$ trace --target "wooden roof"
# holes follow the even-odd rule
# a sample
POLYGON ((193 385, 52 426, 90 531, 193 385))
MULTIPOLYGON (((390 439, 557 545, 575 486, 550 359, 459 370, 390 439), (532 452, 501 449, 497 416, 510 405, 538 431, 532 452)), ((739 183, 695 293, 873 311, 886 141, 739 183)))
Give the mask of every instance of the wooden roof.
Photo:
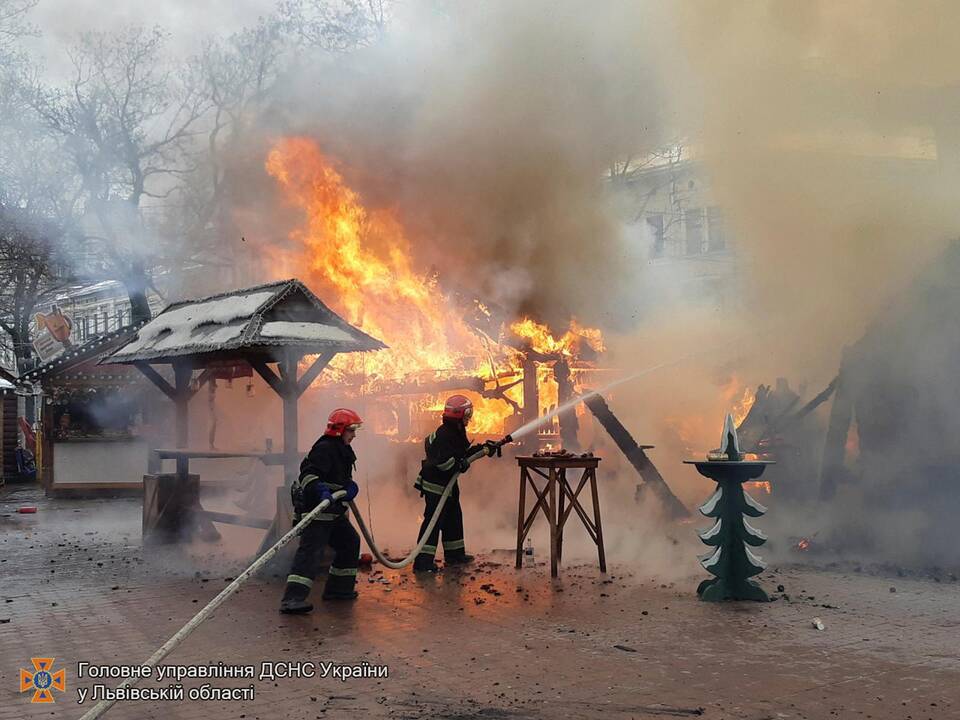
POLYGON ((141 328, 137 334, 100 362, 128 364, 141 362, 168 363, 177 358, 191 357, 198 365, 206 361, 272 356, 278 348, 295 350, 300 354, 334 353, 378 350, 386 347, 383 343, 349 324, 332 311, 299 280, 291 279, 172 304, 141 328))
MULTIPOLYGON (((72 373, 81 365, 106 364, 103 359, 120 345, 133 338, 141 324, 126 326, 78 345, 65 349, 63 353, 20 376, 20 382, 35 382, 72 373)), ((108 367, 102 371, 105 376, 110 374, 108 367)))

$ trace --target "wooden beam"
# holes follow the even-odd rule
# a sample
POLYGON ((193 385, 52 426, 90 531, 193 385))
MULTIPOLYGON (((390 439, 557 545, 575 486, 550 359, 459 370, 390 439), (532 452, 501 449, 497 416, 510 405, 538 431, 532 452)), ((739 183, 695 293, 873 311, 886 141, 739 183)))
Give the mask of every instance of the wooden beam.
MULTIPOLYGON (((189 435, 189 401, 194 394, 190 387, 193 370, 192 362, 179 360, 173 363, 175 379, 175 394, 173 399, 175 404, 176 446, 180 448, 187 448, 189 435)), ((189 458, 181 457, 176 460, 178 480, 185 483, 189 473, 189 458)))
POLYGON ((586 396, 584 402, 607 432, 641 477, 646 485, 654 492, 672 518, 689 517, 690 513, 674 494, 662 476, 647 455, 609 408, 604 398, 597 394, 586 396))
POLYGON ((316 379, 337 353, 333 352, 328 352, 320 355, 315 359, 313 363, 301 377, 297 382, 297 397, 300 397, 316 379))
POLYGON ((278 364, 280 375, 284 446, 283 445, 285 481, 288 488, 294 482, 299 471, 299 450, 298 401, 299 397, 297 375, 300 356, 285 352, 283 359, 278 364))
POLYGON ((264 361, 256 359, 251 359, 248 361, 253 368, 270 386, 276 393, 282 397, 284 393, 284 388, 281 380, 274 371, 270 369, 264 361))
POLYGON ((137 361, 134 364, 141 373, 162 392, 171 400, 176 401, 177 394, 175 390, 166 379, 161 376, 150 364, 145 361, 137 361))
POLYGON ((828 501, 832 499, 840 482, 846 478, 847 474, 845 463, 846 445, 855 410, 853 393, 847 377, 850 372, 846 354, 837 380, 821 462, 819 497, 820 501, 828 501))

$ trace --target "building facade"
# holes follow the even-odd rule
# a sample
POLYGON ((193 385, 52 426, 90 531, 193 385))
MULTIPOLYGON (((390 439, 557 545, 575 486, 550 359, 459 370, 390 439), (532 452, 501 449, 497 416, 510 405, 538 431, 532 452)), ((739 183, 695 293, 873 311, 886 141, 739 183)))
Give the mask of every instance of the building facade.
POLYGON ((617 211, 624 225, 624 233, 646 263, 647 277, 654 286, 666 288, 659 299, 666 303, 679 300, 692 305, 707 304, 727 310, 739 301, 738 283, 743 259, 737 253, 736 239, 723 210, 711 192, 708 177, 702 164, 688 157, 684 147, 674 147, 611 173, 609 182, 617 211))

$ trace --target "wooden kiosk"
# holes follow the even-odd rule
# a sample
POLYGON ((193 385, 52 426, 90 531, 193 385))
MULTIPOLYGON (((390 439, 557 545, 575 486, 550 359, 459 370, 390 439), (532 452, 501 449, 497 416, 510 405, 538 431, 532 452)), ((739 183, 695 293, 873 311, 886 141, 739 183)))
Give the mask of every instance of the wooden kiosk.
POLYGON ((157 456, 176 459, 175 474, 151 473, 144 477, 144 540, 177 540, 195 533, 215 534, 211 522, 241 520, 221 513, 208 513, 199 506, 199 479, 189 469, 190 458, 250 456, 250 453, 214 453, 188 450, 189 400, 209 376, 232 364, 251 366, 281 398, 284 442, 281 453, 263 454, 262 461, 284 465, 284 486, 278 490, 277 511, 263 545, 267 546, 290 528, 289 487, 298 474, 301 455, 298 444, 298 399, 337 353, 378 350, 387 346, 341 319, 298 280, 290 279, 170 305, 102 362, 133 365, 174 403, 176 449, 158 450, 157 456), (315 355, 301 375, 297 372, 302 359, 315 355))
POLYGON ((135 336, 138 326, 128 326, 67 349, 62 353, 24 374, 20 381, 41 387, 41 422, 36 441, 37 478, 49 496, 140 493, 141 471, 146 463, 150 441, 148 429, 158 419, 147 417, 145 410, 155 399, 155 390, 133 368, 102 363, 102 359, 135 336))

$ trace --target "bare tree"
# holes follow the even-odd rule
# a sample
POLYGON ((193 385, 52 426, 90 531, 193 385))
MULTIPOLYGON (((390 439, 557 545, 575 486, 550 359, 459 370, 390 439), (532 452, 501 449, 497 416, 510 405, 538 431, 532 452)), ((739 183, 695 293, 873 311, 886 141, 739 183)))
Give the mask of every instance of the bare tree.
POLYGON ((274 102, 277 85, 288 66, 289 37, 279 16, 260 18, 258 24, 226 38, 210 38, 190 64, 190 79, 195 93, 206 98, 208 110, 200 126, 204 133, 198 140, 203 144, 193 172, 183 177, 178 190, 174 224, 181 228, 172 234, 182 239, 177 251, 180 261, 222 265, 230 265, 230 242, 240 235, 231 214, 236 179, 230 160, 255 138, 264 112, 274 102))
POLYGON ((0 329, 9 336, 20 373, 28 368, 32 354, 32 323, 35 311, 53 294, 64 286, 66 279, 61 270, 63 263, 58 242, 63 237, 62 228, 29 219, 23 214, 5 208, 0 211, 0 329))
POLYGON ((192 160, 188 152, 196 123, 205 110, 207 99, 183 84, 162 53, 167 34, 160 30, 133 27, 115 32, 82 34, 70 51, 74 77, 65 87, 49 88, 37 85, 31 95, 31 103, 48 129, 62 140, 67 156, 81 183, 84 218, 91 260, 86 273, 120 280, 127 289, 134 322, 151 316, 145 293, 152 283, 149 272, 161 243, 144 220, 144 204, 169 196, 175 186, 173 178, 191 170, 192 160))
POLYGON ((290 33, 308 46, 336 52, 343 52, 370 45, 382 37, 388 23, 393 0, 283 0, 279 6, 280 15, 286 23, 290 33))
POLYGON ((38 0, 0 0, 0 59, 7 61, 11 55, 20 55, 19 42, 22 37, 34 34, 36 29, 26 20, 30 10, 37 5, 38 0))

